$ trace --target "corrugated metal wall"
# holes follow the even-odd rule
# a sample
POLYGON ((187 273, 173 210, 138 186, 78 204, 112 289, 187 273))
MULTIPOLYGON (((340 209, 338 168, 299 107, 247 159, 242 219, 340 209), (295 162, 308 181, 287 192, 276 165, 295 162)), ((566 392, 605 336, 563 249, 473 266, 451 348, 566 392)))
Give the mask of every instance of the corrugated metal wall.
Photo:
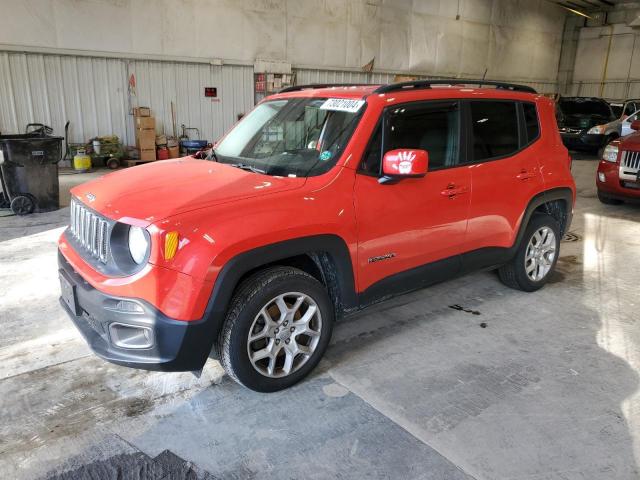
POLYGON ((133 122, 129 114, 132 105, 150 106, 157 119, 157 133, 172 133, 170 101, 175 103, 179 136, 181 124, 198 128, 206 140, 218 139, 236 120, 237 114, 249 111, 253 105, 253 67, 247 66, 196 64, 173 62, 145 61, 40 54, 0 52, 0 131, 8 133, 22 132, 28 123, 44 123, 53 127, 56 134, 63 135, 65 121, 70 120, 70 142, 83 142, 94 136, 116 134, 127 144, 134 144, 133 122), (204 87, 217 87, 218 102, 204 96, 204 87), (130 74, 135 74, 137 85, 136 91, 129 95, 128 82, 130 74))
MULTIPOLYGON (((239 114, 248 112, 253 106, 253 68, 249 66, 216 66, 203 63, 186 63, 166 61, 146 61, 28 53, 0 52, 0 131, 6 133, 23 132, 26 124, 37 122, 52 126, 58 135, 63 135, 65 122, 70 121, 70 143, 80 143, 98 135, 117 134, 127 146, 134 144, 133 122, 129 113, 132 106, 150 106, 157 121, 157 133, 172 134, 171 101, 175 102, 177 134, 181 134, 180 124, 198 128, 202 138, 212 141, 217 139, 234 124, 239 114), (204 87, 217 87, 218 100, 204 97, 204 87), (136 79, 136 91, 129 91, 129 77, 133 74, 136 79)), ((393 82, 395 74, 301 68, 296 70, 296 84, 323 83, 364 83, 381 84, 393 82)), ((554 83, 528 83, 542 92, 556 92, 554 83)))
POLYGON ((132 103, 150 107, 157 119, 158 131, 172 136, 171 101, 175 104, 177 124, 177 135, 181 134, 180 124, 199 129, 203 138, 212 141, 222 136, 235 122, 238 114, 247 113, 253 106, 253 66, 216 66, 205 64, 195 64, 149 61, 130 61, 127 66, 127 75, 134 74, 137 82, 136 97, 132 96, 132 103), (217 87, 217 100, 204 97, 204 87, 217 87))
POLYGON ((125 65, 121 60, 98 58, 12 53, 0 53, 0 131, 8 133, 22 132, 28 123, 42 123, 52 126, 57 134, 62 135, 67 119, 71 122, 72 142, 79 142, 96 135, 114 133, 125 139, 127 103, 127 81, 125 65))

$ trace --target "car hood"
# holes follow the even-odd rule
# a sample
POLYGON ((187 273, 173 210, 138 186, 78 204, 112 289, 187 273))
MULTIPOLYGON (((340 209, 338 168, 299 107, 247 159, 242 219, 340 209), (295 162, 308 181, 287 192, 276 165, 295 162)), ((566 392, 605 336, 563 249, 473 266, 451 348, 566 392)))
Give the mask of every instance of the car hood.
POLYGON ((570 115, 563 115, 559 122, 559 127, 586 128, 590 128, 597 125, 607 124, 611 121, 610 118, 596 114, 572 114, 570 115))
POLYGON ((620 148, 625 150, 640 151, 640 132, 634 132, 630 134, 621 138, 620 141, 620 148))
POLYGON ((154 162, 132 168, 121 170, 73 188, 71 193, 92 209, 114 220, 131 219, 139 220, 139 224, 149 224, 170 216, 196 209, 225 203, 256 196, 261 196, 302 187, 305 183, 306 178, 275 177, 245 171, 225 164, 185 157, 180 159, 154 162))

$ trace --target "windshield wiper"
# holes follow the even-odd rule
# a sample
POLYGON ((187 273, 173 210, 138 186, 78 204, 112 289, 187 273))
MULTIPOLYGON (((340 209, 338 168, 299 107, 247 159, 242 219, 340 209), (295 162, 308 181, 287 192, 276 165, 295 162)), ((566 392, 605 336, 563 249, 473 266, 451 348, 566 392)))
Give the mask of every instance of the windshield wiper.
POLYGON ((217 162, 219 162, 219 160, 216 153, 214 148, 212 147, 207 154, 205 158, 207 160, 213 160, 217 162))
POLYGON ((243 170, 250 171, 254 173, 266 174, 266 171, 250 165, 242 163, 236 163, 234 164, 229 164, 230 166, 238 168, 243 170))

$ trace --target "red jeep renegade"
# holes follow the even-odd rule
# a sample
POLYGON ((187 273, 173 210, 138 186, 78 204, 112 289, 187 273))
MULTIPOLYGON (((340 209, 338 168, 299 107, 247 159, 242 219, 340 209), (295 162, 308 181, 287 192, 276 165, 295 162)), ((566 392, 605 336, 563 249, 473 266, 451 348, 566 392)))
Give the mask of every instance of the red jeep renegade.
POLYGON ((118 172, 72 189, 71 224, 58 241, 62 304, 94 351, 106 360, 131 367, 171 371, 199 371, 212 351, 232 378, 256 391, 276 391, 300 381, 317 365, 327 347, 335 319, 377 302, 472 270, 494 268, 507 286, 533 292, 545 284, 557 261, 561 237, 570 225, 575 196, 569 156, 557 129, 553 102, 526 86, 490 82, 420 81, 380 86, 296 86, 263 100, 211 149, 199 156, 163 161, 118 172))
POLYGON ((596 184, 599 200, 605 204, 619 204, 625 201, 636 203, 640 202, 640 131, 640 120, 634 120, 630 126, 635 132, 612 142, 605 148, 597 170, 596 184))

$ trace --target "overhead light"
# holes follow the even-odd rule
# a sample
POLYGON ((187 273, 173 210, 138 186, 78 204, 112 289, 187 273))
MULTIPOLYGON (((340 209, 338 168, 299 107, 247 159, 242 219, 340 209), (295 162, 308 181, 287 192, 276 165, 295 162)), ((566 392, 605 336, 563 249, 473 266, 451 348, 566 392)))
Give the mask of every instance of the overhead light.
POLYGON ((567 7, 563 5, 558 5, 560 6, 566 10, 577 15, 590 19, 592 18, 592 17, 582 12, 569 7, 567 7))

